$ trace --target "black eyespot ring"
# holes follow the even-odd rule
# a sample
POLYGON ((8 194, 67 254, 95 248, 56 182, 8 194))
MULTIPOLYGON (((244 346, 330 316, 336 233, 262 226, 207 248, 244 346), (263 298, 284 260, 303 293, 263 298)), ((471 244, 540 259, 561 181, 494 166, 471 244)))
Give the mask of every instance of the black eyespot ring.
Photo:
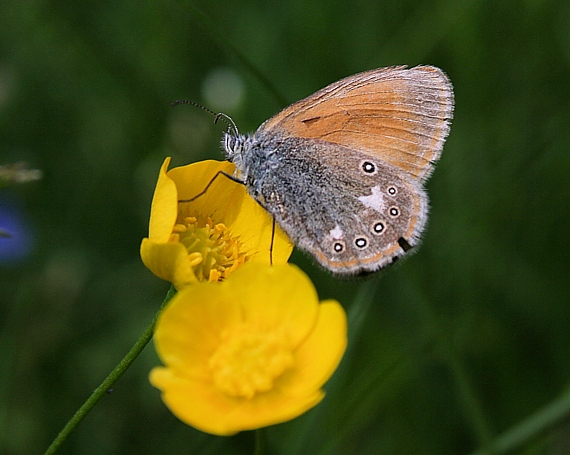
POLYGON ((390 207, 388 212, 391 217, 394 218, 398 217, 400 215, 400 211, 398 207, 394 206, 390 207))
POLYGON ((377 171, 377 167, 373 162, 365 160, 361 163, 361 167, 364 172, 364 173, 369 174, 371 175, 376 173, 377 171))
POLYGON ((396 195, 398 191, 396 187, 394 186, 390 186, 389 188, 388 186, 387 192, 389 195, 394 196, 396 195))
POLYGON ((368 245, 368 240, 364 237, 359 237, 355 239, 354 243, 357 248, 363 249, 367 247, 368 245))
POLYGON ((344 247, 343 243, 337 242, 336 241, 333 245, 333 249, 335 253, 341 253, 344 249, 344 247))
POLYGON ((372 228, 373 233, 378 235, 383 233, 385 231, 386 227, 384 223, 380 221, 374 224, 372 228))

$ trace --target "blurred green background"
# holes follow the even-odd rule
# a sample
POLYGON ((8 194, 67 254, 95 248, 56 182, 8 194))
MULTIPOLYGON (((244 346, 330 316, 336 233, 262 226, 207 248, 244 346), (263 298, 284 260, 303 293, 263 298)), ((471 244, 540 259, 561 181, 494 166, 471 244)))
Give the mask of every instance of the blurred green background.
MULTIPOLYGON (((44 179, 0 190, 0 228, 13 230, 14 237, 0 242, 0 454, 21 455, 42 453, 70 417, 124 355, 151 320, 169 286, 144 269, 137 251, 146 233, 150 203, 158 169, 166 155, 178 166, 206 158, 222 159, 219 144, 223 125, 214 125, 211 116, 191 106, 169 107, 171 100, 186 98, 231 115, 242 132, 251 131, 281 108, 345 76, 368 69, 396 64, 431 64, 443 68, 455 85, 456 114, 443 156, 428 184, 432 209, 423 244, 415 255, 365 281, 337 281, 315 267, 302 253, 292 257, 314 280, 322 297, 339 299, 350 312, 350 349, 329 386, 326 401, 300 419, 267 430, 269 450, 276 454, 469 454, 555 401, 570 385, 570 150, 570 3, 566 1, 406 0, 220 2, 95 0, 2 0, 0 7, 0 165, 23 161, 43 172, 44 179)), ((60 454, 250 454, 254 448, 252 432, 222 439, 195 431, 172 416, 146 378, 158 361, 151 344, 65 443, 60 454)), ((570 454, 570 426, 562 420, 510 453, 531 454, 570 454)))

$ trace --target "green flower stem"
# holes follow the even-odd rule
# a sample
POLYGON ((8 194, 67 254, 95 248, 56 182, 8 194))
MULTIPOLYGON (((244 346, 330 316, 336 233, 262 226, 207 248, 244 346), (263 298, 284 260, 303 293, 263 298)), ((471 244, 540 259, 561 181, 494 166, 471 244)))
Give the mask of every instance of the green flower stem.
POLYGON ((542 434, 559 424, 567 420, 570 416, 570 389, 569 389, 552 402, 544 407, 528 418, 517 425, 511 428, 493 440, 488 450, 478 450, 471 455, 480 455, 509 453, 542 434))
POLYGON ((155 324, 162 310, 166 304, 174 295, 177 291, 171 287, 159 309, 152 321, 131 349, 107 377, 94 391, 91 395, 67 423, 48 448, 43 455, 50 455, 54 454, 83 419, 101 398, 115 383, 130 366, 146 346, 152 337, 155 324))

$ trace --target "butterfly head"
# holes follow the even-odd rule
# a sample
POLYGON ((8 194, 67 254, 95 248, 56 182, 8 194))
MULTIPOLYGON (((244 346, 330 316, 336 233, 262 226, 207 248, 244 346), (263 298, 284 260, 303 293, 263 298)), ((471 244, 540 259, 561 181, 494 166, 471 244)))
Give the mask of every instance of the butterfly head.
POLYGON ((238 133, 234 134, 230 132, 226 132, 222 139, 222 146, 227 160, 235 164, 236 168, 234 174, 235 177, 245 181, 247 177, 245 174, 244 158, 251 149, 252 139, 250 135, 243 135, 238 133))

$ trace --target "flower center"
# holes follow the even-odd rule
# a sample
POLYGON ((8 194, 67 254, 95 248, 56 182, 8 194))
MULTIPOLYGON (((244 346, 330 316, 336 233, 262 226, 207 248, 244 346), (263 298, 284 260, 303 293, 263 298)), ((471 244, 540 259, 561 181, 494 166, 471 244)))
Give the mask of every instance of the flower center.
POLYGON ((237 268, 245 262, 246 256, 244 252, 240 252, 241 242, 231 236, 229 229, 222 223, 214 224, 212 220, 208 217, 206 221, 200 224, 196 217, 186 217, 183 224, 175 224, 171 241, 180 242, 185 246, 188 252, 188 259, 199 281, 220 281, 226 278, 237 268))
POLYGON ((250 399, 257 393, 271 390, 275 380, 287 369, 293 365, 293 355, 283 334, 278 332, 262 333, 246 326, 223 335, 219 347, 210 358, 209 365, 216 387, 228 395, 250 399))

